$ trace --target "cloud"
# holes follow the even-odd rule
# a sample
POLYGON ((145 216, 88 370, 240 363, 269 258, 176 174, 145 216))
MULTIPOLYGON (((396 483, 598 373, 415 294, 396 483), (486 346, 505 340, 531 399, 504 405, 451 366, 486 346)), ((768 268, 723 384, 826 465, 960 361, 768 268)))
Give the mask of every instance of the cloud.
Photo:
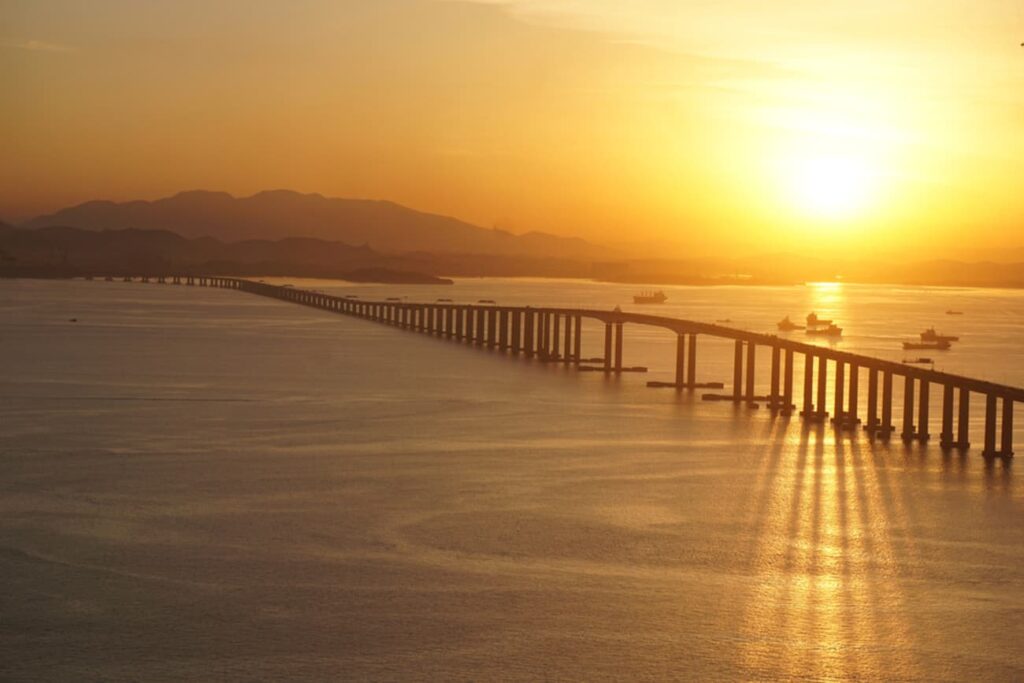
POLYGON ((35 40, 27 40, 23 41, 7 41, 0 43, 3 47, 38 52, 65 53, 77 51, 77 47, 43 41, 35 40))

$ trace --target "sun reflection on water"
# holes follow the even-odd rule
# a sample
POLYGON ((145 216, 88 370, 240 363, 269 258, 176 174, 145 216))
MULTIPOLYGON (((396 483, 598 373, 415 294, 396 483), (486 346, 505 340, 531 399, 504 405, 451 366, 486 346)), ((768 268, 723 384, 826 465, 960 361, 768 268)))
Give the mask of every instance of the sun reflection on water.
MULTIPOLYGON (((906 519, 906 506, 876 471, 875 464, 861 453, 859 445, 837 441, 829 428, 776 428, 785 449, 767 451, 756 480, 758 487, 748 505, 747 521, 751 526, 753 544, 750 563, 753 585, 742 627, 742 662, 749 672, 770 677, 808 677, 818 680, 892 676, 912 677, 917 667, 900 645, 911 639, 904 615, 904 596, 897 580, 891 519, 906 519)), ((908 544, 906 551, 913 557, 916 550, 908 544)))

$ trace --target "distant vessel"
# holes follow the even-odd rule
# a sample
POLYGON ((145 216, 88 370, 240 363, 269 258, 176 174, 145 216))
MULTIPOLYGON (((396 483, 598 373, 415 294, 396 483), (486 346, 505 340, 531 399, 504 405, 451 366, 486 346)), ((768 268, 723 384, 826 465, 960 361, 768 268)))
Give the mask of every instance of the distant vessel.
POLYGON ((842 335, 842 328, 835 325, 829 321, 828 327, 822 327, 818 326, 814 327, 808 327, 806 330, 806 334, 811 335, 838 337, 842 335))
POLYGON ((777 323, 778 329, 784 331, 789 331, 801 329, 805 329, 804 326, 800 326, 796 324, 791 321, 788 315, 786 317, 777 323))
POLYGON ((934 327, 930 327, 920 334, 920 337, 923 342, 948 342, 959 341, 959 337, 938 334, 934 327))
POLYGON ((828 326, 832 326, 834 320, 819 318, 815 312, 811 312, 806 319, 807 327, 828 326))
POLYGON ((947 310, 946 313, 948 315, 963 315, 962 311, 951 310, 947 310))
POLYGON ((656 292, 643 292, 638 295, 634 295, 633 299, 635 304, 661 304, 667 301, 667 296, 660 290, 656 292))
POLYGON ((934 364, 934 359, 927 357, 919 357, 915 359, 904 359, 902 362, 905 364, 934 364))
POLYGON ((944 340, 938 341, 907 342, 903 342, 903 348, 907 350, 933 349, 936 350, 948 350, 951 346, 951 342, 944 340))
POLYGON ((487 304, 496 304, 495 300, 489 299, 481 299, 476 303, 487 304))

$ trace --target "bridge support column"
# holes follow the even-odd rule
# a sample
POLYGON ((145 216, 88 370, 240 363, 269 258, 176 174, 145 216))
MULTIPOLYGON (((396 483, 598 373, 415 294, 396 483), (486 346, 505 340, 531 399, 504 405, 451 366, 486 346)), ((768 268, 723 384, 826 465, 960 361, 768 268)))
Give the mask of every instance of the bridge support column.
POLYGON ((845 362, 836 360, 836 374, 834 390, 834 412, 832 420, 833 424, 837 427, 842 427, 845 420, 845 408, 844 404, 845 392, 845 362))
POLYGON ((604 357, 603 362, 605 372, 607 373, 611 371, 612 356, 612 323, 605 323, 604 357))
POLYGON ((745 395, 745 400, 748 405, 754 405, 755 396, 756 354, 756 345, 752 342, 747 342, 746 372, 745 395))
POLYGON ((904 394, 903 413, 902 420, 903 424, 901 436, 904 442, 908 442, 914 439, 915 433, 915 428, 913 422, 914 416, 915 386, 914 379, 906 375, 904 383, 904 394))
POLYGON ((540 312, 538 316, 537 345, 538 354, 542 359, 546 360, 549 352, 548 344, 549 336, 549 314, 546 312, 540 312))
POLYGON ((892 422, 892 405, 893 393, 892 389, 893 379, 892 371, 883 371, 882 394, 882 422, 877 431, 880 437, 888 441, 894 429, 892 422))
POLYGON ((518 310, 511 310, 511 352, 517 355, 521 352, 521 340, 522 312, 518 310))
POLYGON ((557 313, 553 313, 553 320, 552 343, 552 358, 556 360, 561 358, 560 348, 561 332, 561 314, 557 313))
POLYGON ((564 350, 563 359, 563 364, 567 364, 571 363, 573 359, 572 350, 573 336, 572 331, 574 320, 574 316, 566 313, 565 320, 565 327, 563 343, 564 350))
POLYGON ((828 411, 825 409, 827 404, 827 376, 828 372, 827 367, 827 358, 823 355, 818 358, 817 397, 817 403, 818 409, 815 417, 819 420, 824 420, 828 418, 828 411))
POLYGON ((737 339, 734 343, 734 357, 733 380, 733 400, 739 402, 742 398, 743 368, 743 342, 737 339))
POLYGON ((579 362, 583 356, 583 316, 578 314, 575 318, 575 322, 572 326, 572 358, 575 362, 579 362))
POLYGON ((675 384, 677 390, 681 390, 686 383, 685 371, 686 369, 686 334, 678 333, 677 337, 676 362, 675 373, 675 384))
POLYGON ((961 449, 966 449, 970 447, 969 433, 970 413, 970 391, 965 388, 961 388, 959 392, 958 411, 958 427, 957 441, 954 445, 961 449))
POLYGON ((474 315, 476 326, 474 340, 477 345, 483 345, 485 342, 485 322, 486 310, 479 308, 475 308, 474 315))
POLYGON ((859 392, 858 387, 859 381, 860 367, 854 363, 850 363, 848 404, 844 421, 844 426, 855 428, 860 422, 858 415, 858 408, 859 392))
POLYGON ((499 349, 506 352, 509 348, 509 311, 502 309, 499 314, 499 349))
POLYGON ((865 428, 871 438, 875 437, 878 427, 878 369, 869 366, 868 373, 867 422, 865 428))
POLYGON ((622 373, 623 363, 623 323, 620 322, 615 324, 615 373, 622 373))
POLYGON ((983 456, 987 458, 994 457, 999 453, 995 450, 996 430, 997 397, 993 394, 987 394, 986 399, 984 445, 983 456))
POLYGON ((686 351, 686 384, 691 390, 697 386, 697 335, 691 333, 689 347, 686 351))
POLYGON ((789 416, 795 407, 793 403, 794 360, 794 353, 791 349, 787 349, 785 353, 783 387, 783 398, 782 415, 789 416))
POLYGON ((930 439, 929 426, 929 421, 930 383, 925 379, 920 379, 919 384, 918 421, 916 439, 921 443, 925 443, 930 439))
POLYGON ((487 324, 488 328, 487 333, 487 345, 492 348, 498 345, 497 332, 497 323, 498 311, 493 308, 487 309, 487 324))
POLYGON ((778 410, 781 406, 780 393, 780 371, 781 349, 776 346, 771 346, 771 353, 770 384, 769 400, 768 405, 773 411, 778 410))
POLYGON ((813 377, 814 357, 809 354, 804 354, 804 376, 803 399, 803 409, 800 414, 804 417, 809 418, 813 418, 814 414, 813 393, 813 377))
POLYGON ((527 309, 524 313, 524 322, 523 339, 524 353, 529 358, 534 357, 534 329, 535 315, 534 311, 527 309))
POLYGON ((953 412, 954 390, 953 386, 946 383, 943 387, 942 426, 940 436, 940 446, 944 449, 948 449, 952 447, 954 442, 953 427, 953 412))
POLYGON ((1005 458, 1010 458, 1014 455, 1012 442, 1013 440, 1013 419, 1014 403, 1012 399, 1004 396, 1002 400, 1001 451, 1000 455, 1005 458))
POLYGON ((582 358, 582 316, 577 315, 575 318, 573 336, 573 360, 578 364, 582 358))

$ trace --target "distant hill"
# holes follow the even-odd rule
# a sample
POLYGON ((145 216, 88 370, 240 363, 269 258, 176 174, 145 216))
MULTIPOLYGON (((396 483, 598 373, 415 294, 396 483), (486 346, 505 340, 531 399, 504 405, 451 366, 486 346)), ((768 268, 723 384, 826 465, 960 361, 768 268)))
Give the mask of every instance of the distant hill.
POLYGON ((192 191, 159 200, 123 202, 93 201, 35 218, 21 225, 26 228, 65 226, 94 230, 118 229, 167 230, 188 237, 212 237, 229 242, 253 239, 275 240, 290 237, 304 237, 369 246, 378 251, 396 254, 413 252, 589 259, 606 257, 605 250, 582 240, 535 232, 519 235, 500 230, 486 229, 454 218, 417 211, 391 202, 333 198, 278 189, 238 199, 224 192, 192 191))
POLYGON ((17 229, 0 226, 0 277, 71 277, 81 275, 106 275, 213 274, 247 276, 277 275, 332 278, 357 281, 440 284, 450 282, 418 270, 422 264, 399 257, 380 254, 367 247, 355 247, 341 243, 307 238, 288 238, 281 240, 248 240, 229 244, 210 237, 188 239, 169 231, 135 230, 92 231, 78 228, 57 226, 37 229, 17 229))

